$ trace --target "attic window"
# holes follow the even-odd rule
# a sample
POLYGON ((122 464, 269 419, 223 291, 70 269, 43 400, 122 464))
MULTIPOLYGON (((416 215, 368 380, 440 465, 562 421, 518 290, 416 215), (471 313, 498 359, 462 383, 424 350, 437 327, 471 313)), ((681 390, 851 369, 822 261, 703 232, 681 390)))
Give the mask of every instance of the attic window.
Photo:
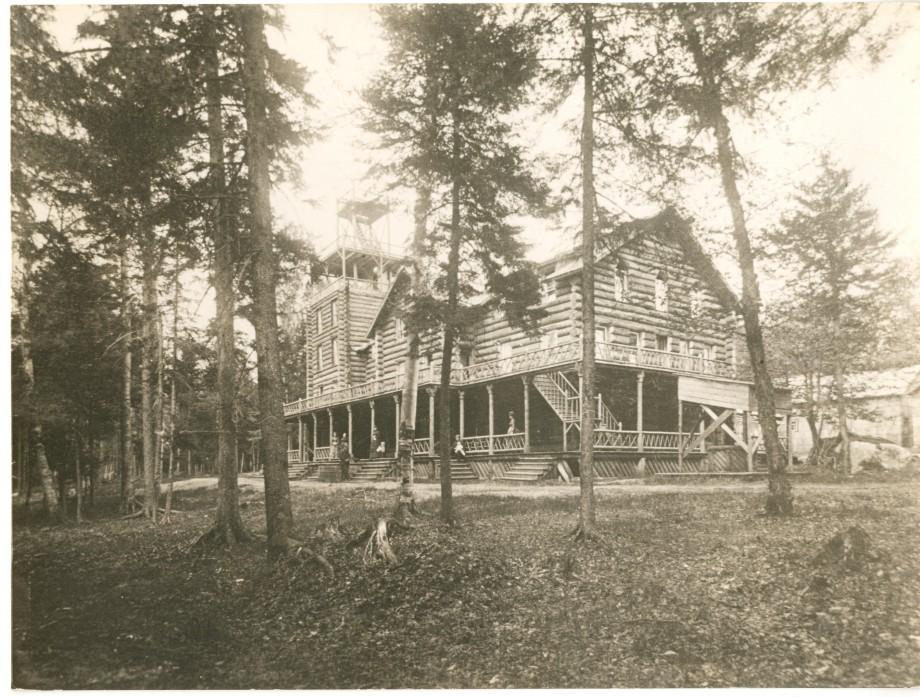
POLYGON ((620 260, 617 264, 613 287, 614 299, 619 302, 624 302, 628 300, 629 294, 629 274, 628 267, 625 261, 620 260))
POLYGON ((664 270, 658 272, 655 282, 655 309, 662 312, 668 312, 668 276, 664 270))

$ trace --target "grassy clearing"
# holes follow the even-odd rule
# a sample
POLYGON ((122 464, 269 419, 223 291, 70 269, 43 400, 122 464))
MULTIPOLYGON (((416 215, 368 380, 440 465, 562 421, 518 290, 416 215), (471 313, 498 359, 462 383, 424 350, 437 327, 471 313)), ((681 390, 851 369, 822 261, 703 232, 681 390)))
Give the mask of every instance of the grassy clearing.
MULTIPOLYGON (((689 489, 621 486, 598 488, 600 543, 574 549, 564 538, 574 524, 577 500, 572 494, 537 499, 461 494, 456 503, 464 525, 454 532, 440 528, 433 517, 393 541, 399 565, 362 564, 360 550, 347 550, 343 542, 392 505, 393 492, 377 489, 294 489, 296 534, 326 556, 337 571, 333 579, 305 560, 291 559, 273 568, 265 564, 258 544, 198 557, 185 550, 208 523, 213 492, 202 488, 176 493, 177 522, 155 530, 139 520, 116 520, 109 500, 99 506, 99 517, 79 528, 47 528, 19 513, 14 532, 14 645, 17 686, 90 688, 637 687, 732 686, 905 686, 920 683, 920 506, 914 481, 888 483, 808 485, 797 489, 798 516, 786 522, 759 518, 763 485, 689 489), (855 524, 864 527, 881 557, 856 570, 811 563, 831 534, 855 524)), ((245 518, 255 531, 263 529, 261 493, 244 487, 245 518)), ((422 505, 434 513, 436 500, 422 505)))

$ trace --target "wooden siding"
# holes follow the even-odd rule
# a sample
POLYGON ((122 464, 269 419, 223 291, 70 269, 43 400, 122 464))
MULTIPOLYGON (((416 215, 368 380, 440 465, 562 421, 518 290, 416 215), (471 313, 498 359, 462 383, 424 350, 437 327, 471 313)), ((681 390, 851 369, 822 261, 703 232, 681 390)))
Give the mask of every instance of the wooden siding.
MULTIPOLYGON (((615 252, 603 255, 596 265, 596 323, 608 342, 657 349, 659 337, 666 337, 667 350, 674 353, 676 345, 689 356, 705 350, 705 357, 716 361, 733 362, 741 372, 750 365, 737 319, 720 302, 699 271, 688 261, 677 241, 648 236, 632 242, 615 252), (668 309, 666 313, 655 308, 655 280, 663 270, 668 277, 668 309), (626 298, 618 299, 616 289, 619 266, 625 266, 628 278, 626 298)), ((318 301, 308 309, 309 321, 307 355, 310 385, 307 391, 316 397, 320 388, 329 391, 403 373, 406 348, 405 338, 397 335, 397 323, 405 314, 408 275, 402 273, 391 288, 337 279, 338 289, 325 288, 315 296, 318 301), (339 361, 333 366, 331 339, 337 337, 339 361), (358 352, 376 336, 377 348, 358 352), (337 323, 332 327, 332 301, 337 305, 337 323), (323 355, 323 369, 319 371, 317 357, 323 355), (319 332, 318 317, 323 317, 323 331, 319 332), (373 336, 367 336, 372 324, 376 327, 373 336)), ((577 340, 580 330, 580 271, 574 254, 542 265, 543 289, 551 289, 543 301, 547 313, 534 336, 512 328, 498 311, 491 313, 469 331, 470 364, 480 364, 513 354, 577 340), (572 272, 555 278, 547 277, 567 267, 572 272)), ((439 364, 441 332, 430 332, 421 338, 420 359, 436 368, 439 364)), ((455 347, 453 367, 460 367, 462 347, 455 347)), ((437 372, 427 378, 437 381, 437 372)))

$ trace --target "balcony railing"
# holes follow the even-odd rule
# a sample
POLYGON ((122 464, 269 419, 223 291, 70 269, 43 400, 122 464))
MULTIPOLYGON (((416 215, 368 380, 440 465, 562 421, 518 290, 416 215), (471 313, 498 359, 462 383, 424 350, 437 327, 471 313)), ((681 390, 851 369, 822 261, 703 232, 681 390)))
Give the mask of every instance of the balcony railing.
MULTIPOLYGON (((581 353, 581 342, 573 341, 554 346, 525 351, 503 358, 453 369, 451 375, 451 385, 460 386, 526 373, 553 369, 579 360, 581 353)), ((599 363, 727 378, 739 378, 738 371, 730 363, 693 356, 611 343, 597 343, 596 356, 599 363)), ((355 401, 398 391, 404 386, 404 376, 394 375, 300 400, 284 405, 284 416, 292 416, 327 406, 355 401)), ((436 363, 419 371, 419 384, 430 384, 436 382, 441 367, 436 363)))
MULTIPOLYGON (((643 451, 677 451, 681 442, 680 433, 674 432, 642 431, 627 431, 603 429, 595 429, 594 434, 595 447, 599 449, 639 451, 640 436, 643 451)), ((689 440, 695 435, 690 433, 684 433, 684 442, 689 440)))

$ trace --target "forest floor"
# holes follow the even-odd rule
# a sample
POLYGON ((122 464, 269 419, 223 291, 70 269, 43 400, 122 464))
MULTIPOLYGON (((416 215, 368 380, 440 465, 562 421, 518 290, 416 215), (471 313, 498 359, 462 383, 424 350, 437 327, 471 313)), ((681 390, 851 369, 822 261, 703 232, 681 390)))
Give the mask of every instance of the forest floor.
MULTIPOLYGON (((332 577, 302 554, 269 566, 260 542, 198 554, 189 548, 210 522, 215 480, 192 480, 176 488, 173 522, 155 527, 142 519, 120 520, 114 495, 103 490, 83 525, 49 526, 42 521, 38 504, 13 510, 13 646, 14 686, 40 688, 316 688, 519 687, 916 686, 920 677, 920 480, 904 476, 796 484, 796 515, 787 521, 761 517, 764 482, 602 486, 597 487, 598 541, 575 545, 567 537, 577 518, 577 486, 500 487, 478 484, 454 487, 460 525, 452 530, 437 524, 436 485, 420 484, 421 509, 430 514, 392 540, 398 563, 362 560, 362 549, 346 546, 370 521, 392 509, 395 486, 295 484, 292 489, 296 537, 327 558, 336 571, 332 577), (872 557, 852 566, 815 559, 829 537, 856 524, 869 534, 872 557)), ((260 481, 242 480, 243 517, 254 533, 265 532, 260 481)))

